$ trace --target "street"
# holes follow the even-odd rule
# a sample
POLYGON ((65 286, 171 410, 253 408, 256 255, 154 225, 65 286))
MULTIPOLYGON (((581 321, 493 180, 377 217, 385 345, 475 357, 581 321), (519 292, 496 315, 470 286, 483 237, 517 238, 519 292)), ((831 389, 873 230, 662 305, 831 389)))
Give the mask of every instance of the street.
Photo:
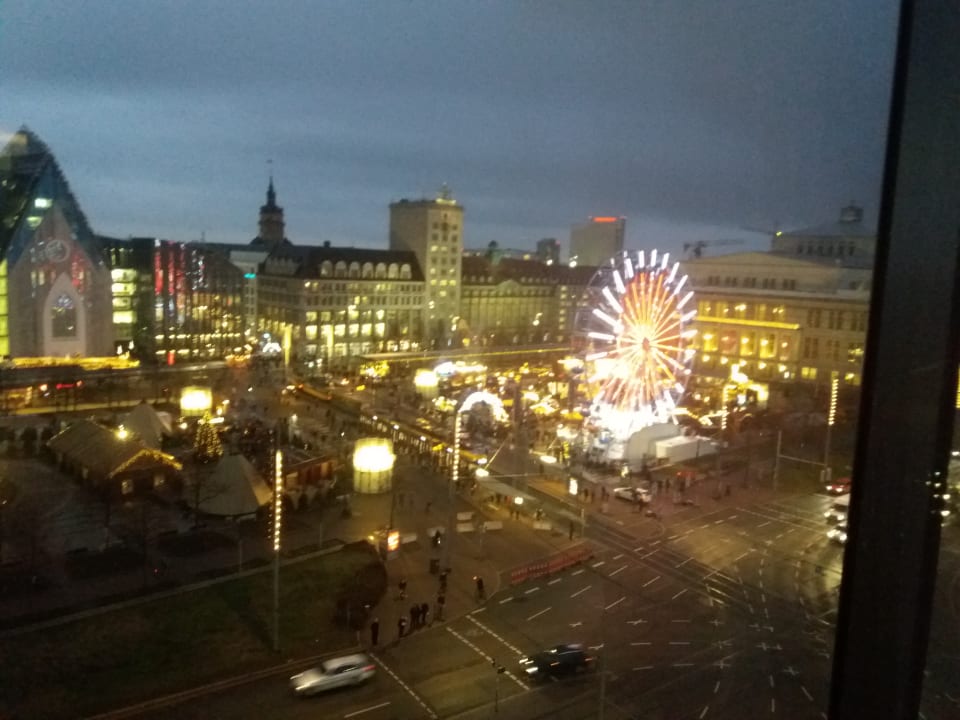
POLYGON ((774 714, 780 718, 821 718, 825 705, 840 550, 826 540, 822 511, 831 499, 813 494, 727 507, 678 518, 658 536, 638 541, 615 520, 590 523, 587 536, 595 546, 594 558, 581 566, 511 587, 508 582, 483 605, 460 617, 419 630, 396 642, 394 628, 386 627, 386 644, 372 652, 381 670, 371 684, 318 698, 295 699, 287 688, 287 677, 301 668, 292 666, 281 674, 149 714, 145 718, 201 717, 244 718, 269 710, 270 717, 414 718, 490 717, 496 702, 502 717, 596 717, 602 692, 608 717, 727 718, 759 717, 774 714), (518 657, 563 642, 582 642, 599 658, 594 673, 566 681, 532 684, 519 672, 518 657), (507 668, 498 680, 494 662, 507 668))

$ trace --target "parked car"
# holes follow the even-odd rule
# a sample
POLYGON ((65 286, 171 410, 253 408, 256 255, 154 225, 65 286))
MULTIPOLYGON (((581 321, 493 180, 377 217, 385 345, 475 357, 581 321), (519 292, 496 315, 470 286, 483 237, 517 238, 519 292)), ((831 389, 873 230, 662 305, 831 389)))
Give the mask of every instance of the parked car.
POLYGON ((340 687, 360 684, 372 678, 376 672, 376 667, 371 658, 364 654, 355 654, 326 660, 316 667, 307 670, 291 677, 290 682, 291 688, 295 694, 302 696, 311 695, 340 687))
POLYGON ((649 503, 652 498, 651 492, 647 488, 636 486, 626 486, 616 488, 612 491, 614 496, 618 499, 633 502, 638 500, 644 503, 649 503))
POLYGON ((521 658, 520 665, 527 677, 532 680, 538 680, 552 678, 559 678, 590 670, 595 659, 587 653, 581 644, 562 644, 530 656, 521 658))

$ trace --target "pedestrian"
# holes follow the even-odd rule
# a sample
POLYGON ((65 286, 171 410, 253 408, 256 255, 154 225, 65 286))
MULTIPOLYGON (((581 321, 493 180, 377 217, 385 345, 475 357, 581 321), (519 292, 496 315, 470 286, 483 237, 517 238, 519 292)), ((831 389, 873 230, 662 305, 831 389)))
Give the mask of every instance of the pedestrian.
POLYGON ((370 628, 371 646, 375 647, 378 645, 379 635, 379 631, 380 627, 378 618, 375 617, 371 623, 370 628))
POLYGON ((410 619, 410 625, 411 631, 417 629, 419 625, 419 604, 415 604, 411 606, 409 611, 410 619))
POLYGON ((426 626, 428 622, 429 616, 429 605, 426 601, 420 604, 420 621, 422 626, 426 626))
POLYGON ((401 616, 398 620, 397 624, 398 628, 398 640, 404 637, 406 628, 407 622, 405 618, 401 616))
POLYGON ((399 599, 405 599, 406 597, 407 581, 405 577, 404 577, 399 580, 398 586, 399 592, 399 599))
POLYGON ((435 614, 437 621, 443 621, 443 613, 445 602, 445 595, 442 591, 437 595, 436 606, 436 610, 435 614))
POLYGON ((448 569, 444 568, 439 575, 440 588, 441 592, 445 592, 447 588, 447 583, 448 569))
POLYGON ((476 586, 477 596, 479 600, 485 600, 485 590, 483 578, 479 576, 475 576, 474 580, 476 586))

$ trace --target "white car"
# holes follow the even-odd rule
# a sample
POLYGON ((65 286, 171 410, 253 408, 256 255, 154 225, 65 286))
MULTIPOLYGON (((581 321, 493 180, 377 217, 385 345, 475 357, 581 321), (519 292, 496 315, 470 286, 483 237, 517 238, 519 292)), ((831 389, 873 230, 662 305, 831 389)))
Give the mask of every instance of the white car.
POLYGON ((290 678, 290 685, 296 695, 311 695, 340 687, 360 684, 372 678, 376 672, 376 666, 369 656, 363 654, 355 654, 326 660, 317 667, 309 669, 290 678))
POLYGON ((845 520, 828 530, 827 535, 830 540, 838 544, 844 545, 847 540, 847 526, 845 520))
POLYGON ((615 498, 623 500, 633 502, 637 499, 644 503, 648 503, 652 501, 652 496, 648 488, 625 486, 616 488, 612 491, 615 498))

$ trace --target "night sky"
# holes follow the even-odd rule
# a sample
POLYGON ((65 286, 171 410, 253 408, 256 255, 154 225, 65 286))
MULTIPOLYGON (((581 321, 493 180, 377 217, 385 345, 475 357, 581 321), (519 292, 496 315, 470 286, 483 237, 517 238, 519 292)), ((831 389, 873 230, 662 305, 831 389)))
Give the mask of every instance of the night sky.
POLYGON ((701 0, 557 0, 490 0, 196 1, 128 0, 109 2, 0 0, 0 142, 24 123, 50 145, 94 229, 102 234, 245 243, 257 234, 257 218, 271 170, 293 243, 386 247, 390 201, 433 195, 444 181, 466 208, 465 245, 530 247, 541 237, 558 237, 566 247, 570 226, 592 215, 626 215, 628 247, 676 249, 685 241, 727 238, 761 239, 743 228, 789 229, 833 221, 851 200, 875 216, 881 176, 898 3, 893 0, 701 0))

